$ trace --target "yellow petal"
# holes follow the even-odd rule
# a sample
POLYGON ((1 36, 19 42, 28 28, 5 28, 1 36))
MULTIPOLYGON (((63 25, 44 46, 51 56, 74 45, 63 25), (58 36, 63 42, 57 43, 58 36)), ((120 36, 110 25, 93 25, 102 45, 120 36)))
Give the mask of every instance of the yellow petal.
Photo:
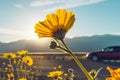
POLYGON ((54 30, 54 28, 52 24, 49 20, 45 19, 47 20, 44 20, 44 25, 51 30, 54 30))
POLYGON ((51 34, 47 35, 43 34, 38 34, 39 38, 48 37, 52 37, 52 35, 51 34))
POLYGON ((50 30, 38 29, 37 27, 35 31, 37 33, 42 33, 40 32, 45 33, 51 33, 50 30))
POLYGON ((108 66, 107 65, 107 70, 109 70, 109 72, 114 70, 110 67, 108 66))
POLYGON ((58 15, 59 21, 59 25, 64 25, 67 15, 67 13, 65 9, 58 9, 56 12, 57 17, 58 15))
POLYGON ((50 23, 52 27, 58 26, 58 19, 57 15, 53 14, 48 14, 46 17, 49 22, 49 25, 50 23))
POLYGON ((105 79, 107 80, 115 80, 115 78, 109 77, 107 78, 105 79))
POLYGON ((67 15, 67 17, 65 23, 64 28, 68 30, 65 31, 68 31, 72 26, 75 20, 75 17, 73 13, 72 12, 68 12, 67 15))
POLYGON ((49 31, 50 33, 50 29, 46 28, 46 27, 43 22, 39 22, 35 25, 35 29, 37 29, 45 31, 49 31))
POLYGON ((64 25, 66 26, 64 27, 67 32, 71 27, 72 27, 75 20, 74 16, 72 16, 71 19, 67 24, 68 25, 64 25))

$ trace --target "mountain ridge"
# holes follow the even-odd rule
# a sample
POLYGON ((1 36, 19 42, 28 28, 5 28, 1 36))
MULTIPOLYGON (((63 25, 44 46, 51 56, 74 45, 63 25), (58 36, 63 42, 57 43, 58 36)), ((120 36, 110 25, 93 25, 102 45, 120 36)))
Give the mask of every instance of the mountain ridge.
MULTIPOLYGON (((72 51, 86 52, 97 51, 108 46, 120 45, 120 36, 118 35, 113 35, 107 34, 105 35, 101 35, 87 36, 79 37, 69 38, 65 38, 65 41, 68 46, 69 46, 72 51)), ((44 44, 42 43, 38 40, 17 40, 19 41, 15 41, 7 43, 0 42, 0 52, 15 52, 21 50, 28 50, 30 52, 43 52, 54 51, 58 51, 56 50, 51 50, 48 48, 50 41, 49 41, 44 44)))

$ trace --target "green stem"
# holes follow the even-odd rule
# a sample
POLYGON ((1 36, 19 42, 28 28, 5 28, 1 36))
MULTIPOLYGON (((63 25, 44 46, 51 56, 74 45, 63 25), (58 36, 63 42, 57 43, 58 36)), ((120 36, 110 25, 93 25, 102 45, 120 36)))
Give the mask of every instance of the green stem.
POLYGON ((11 70, 13 74, 14 73, 14 69, 10 58, 8 59, 9 61, 9 65, 11 66, 11 70))
POLYGON ((64 48, 60 46, 57 46, 58 49, 62 49, 63 51, 67 52, 69 51, 64 48))
POLYGON ((25 76, 24 76, 26 80, 27 76, 26 77, 27 74, 27 70, 26 72, 27 68, 26 70, 26 64, 24 64, 25 70, 25 76))
POLYGON ((74 60, 82 71, 84 73, 88 80, 94 80, 91 75, 87 71, 84 66, 82 65, 82 63, 79 61, 79 59, 72 53, 63 40, 60 41, 63 43, 64 46, 65 46, 65 48, 67 48, 65 49, 67 52, 70 53, 70 54, 74 60), (67 49, 67 50, 66 49, 67 49))

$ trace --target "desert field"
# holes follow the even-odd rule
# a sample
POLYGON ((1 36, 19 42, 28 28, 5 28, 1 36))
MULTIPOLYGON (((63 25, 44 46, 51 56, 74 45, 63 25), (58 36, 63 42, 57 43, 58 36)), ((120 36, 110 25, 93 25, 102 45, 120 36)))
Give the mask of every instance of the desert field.
MULTIPOLYGON (((27 54, 29 55, 33 58, 34 64, 35 67, 36 65, 36 69, 35 72, 36 70, 38 77, 39 75, 39 79, 37 80, 52 80, 46 77, 46 75, 51 71, 53 71, 53 68, 58 66, 61 65, 62 67, 62 71, 63 69, 66 73, 68 69, 71 68, 74 70, 75 77, 74 80, 87 80, 80 68, 79 68, 69 54, 65 54, 61 52, 40 52, 34 53, 35 52, 27 54)), ((84 66, 87 70, 87 71, 91 71, 93 69, 97 70, 102 67, 103 68, 98 75, 98 80, 105 80, 105 78, 110 76, 109 72, 106 69, 107 66, 109 66, 113 68, 114 69, 118 68, 119 66, 120 68, 120 61, 106 61, 96 62, 89 60, 88 61, 85 57, 85 54, 88 52, 74 52, 74 53, 79 59, 84 66)), ((0 60, 0 65, 1 63, 1 61, 4 61, 2 60, 0 60)))
MULTIPOLYGON (((63 70, 66 71, 67 71, 68 68, 72 68, 74 71, 74 72, 76 79, 74 80, 86 80, 86 79, 83 73, 82 72, 71 57, 70 58, 69 54, 65 54, 61 52, 47 52, 43 54, 41 53, 43 52, 39 53, 40 56, 39 57, 34 55, 37 55, 35 52, 33 57, 32 55, 33 53, 31 55, 35 61, 33 62, 35 62, 34 65, 38 65, 37 66, 40 71, 40 73, 47 74, 48 72, 53 70, 53 66, 54 67, 61 65, 62 65, 63 70)), ((109 61, 105 60, 107 61, 96 62, 89 60, 85 59, 84 57, 87 52, 74 52, 75 54, 79 59, 86 69, 89 71, 92 69, 98 70, 98 69, 102 67, 103 68, 98 75, 98 80, 105 80, 105 78, 110 76, 109 72, 106 69, 107 66, 109 66, 113 68, 114 69, 120 67, 120 61, 116 61, 112 60, 113 61, 109 61)))

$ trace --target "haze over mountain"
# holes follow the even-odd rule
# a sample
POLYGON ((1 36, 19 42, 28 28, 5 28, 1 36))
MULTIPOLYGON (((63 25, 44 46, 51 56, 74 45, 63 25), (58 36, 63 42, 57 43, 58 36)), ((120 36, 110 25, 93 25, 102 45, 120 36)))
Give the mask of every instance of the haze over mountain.
MULTIPOLYGON (((71 38, 66 38, 65 41, 71 49, 73 51, 78 51, 82 52, 95 51, 101 50, 101 49, 106 47, 109 46, 120 45, 120 36, 116 35, 96 35, 92 36, 87 36, 81 37, 77 37, 70 39, 71 38)), ((48 45, 49 47, 49 42, 51 41, 49 41, 45 43, 43 43, 38 40, 18 40, 20 41, 9 42, 11 43, 6 43, 0 42, 0 53, 7 52, 12 52, 10 51, 15 52, 21 50, 28 50, 30 52, 39 52, 37 51, 41 52, 48 51, 46 52, 51 51, 58 51, 56 50, 49 50, 48 45)))

